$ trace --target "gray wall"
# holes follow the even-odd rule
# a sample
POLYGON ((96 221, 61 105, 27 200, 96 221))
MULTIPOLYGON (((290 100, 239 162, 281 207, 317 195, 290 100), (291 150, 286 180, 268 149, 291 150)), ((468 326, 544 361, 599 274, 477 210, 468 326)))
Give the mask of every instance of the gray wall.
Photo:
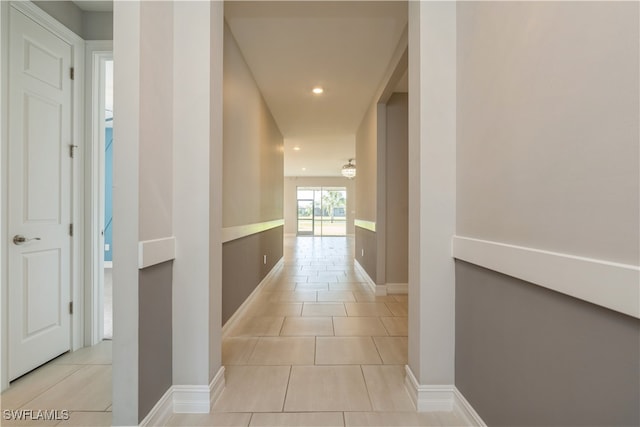
POLYGON ((93 12, 83 11, 70 1, 34 1, 35 4, 54 18, 85 40, 113 40, 113 12, 93 12))
MULTIPOLYGON (((224 39, 223 138, 223 214, 222 219, 223 227, 240 226, 283 218, 284 167, 283 158, 283 138, 269 110, 229 28, 225 25, 224 39)), ((282 256, 283 246, 283 227, 278 227, 267 231, 224 243, 222 250, 222 323, 226 322, 282 256), (263 255, 267 255, 267 265, 263 264, 263 255)))
POLYGON ((297 234, 297 187, 346 187, 347 197, 347 234, 353 235, 355 232, 354 226, 355 210, 355 180, 342 177, 284 177, 284 215, 285 223, 284 232, 287 234, 297 234))
POLYGON ((386 248, 386 267, 385 274, 387 283, 408 283, 408 93, 394 93, 388 101, 386 111, 387 120, 386 127, 386 171, 385 175, 386 183, 386 248))
POLYGON ((357 175, 355 179, 356 185, 356 219, 376 222, 377 196, 376 188, 377 178, 377 105, 373 102, 365 115, 356 135, 356 155, 357 175))
POLYGON ((377 283, 377 270, 376 266, 377 260, 377 237, 375 232, 356 226, 355 229, 355 258, 365 270, 374 283, 377 283))
POLYGON ((640 320, 458 260, 456 267, 456 385, 487 424, 493 426, 546 425, 619 426, 640 424, 640 320))
MULTIPOLYGON (((377 110, 377 103, 372 103, 365 115, 356 134, 356 155, 357 175, 355 179, 356 183, 356 219, 377 222, 377 184, 378 174, 377 165, 378 133, 377 110)), ((377 279, 377 248, 378 244, 375 232, 356 226, 355 228, 356 258, 375 283, 377 279), (362 257, 362 249, 365 249, 365 253, 362 257)))
MULTIPOLYGON (((638 3, 612 2, 466 2, 457 4, 457 235, 635 265, 639 258, 640 206, 638 42, 638 3)), ((459 261, 456 270, 456 385, 489 425, 639 425, 639 320, 459 261)))
POLYGON ((143 419, 172 385, 172 262, 166 262, 139 271, 139 358, 140 362, 138 374, 139 378, 139 422, 143 419))
POLYGON ((226 323, 227 321, 280 259, 283 255, 283 227, 277 227, 270 230, 234 240, 224 244, 223 255, 222 324, 226 323), (263 255, 267 255, 267 264, 263 264, 263 255))
POLYGON ((83 12, 83 38, 86 40, 113 40, 113 12, 83 12))

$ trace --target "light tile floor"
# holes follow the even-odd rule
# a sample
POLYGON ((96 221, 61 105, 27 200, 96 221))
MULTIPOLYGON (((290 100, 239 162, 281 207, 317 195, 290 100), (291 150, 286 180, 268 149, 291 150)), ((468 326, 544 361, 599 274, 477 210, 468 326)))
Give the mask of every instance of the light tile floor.
POLYGON ((0 394, 0 407, 2 411, 1 426, 53 425, 64 426, 111 426, 111 405, 112 393, 111 369, 112 351, 111 341, 104 341, 94 347, 81 349, 61 356, 13 382, 8 390, 0 394), (42 410, 68 410, 69 419, 64 420, 61 411, 58 415, 59 420, 46 421, 38 420, 18 421, 5 419, 5 410, 31 410, 35 411, 42 410))
MULTIPOLYGON (((278 273, 255 297, 248 309, 223 339, 222 357, 226 370, 226 387, 209 414, 174 414, 167 423, 172 426, 457 426, 463 422, 451 413, 417 413, 404 387, 404 366, 407 362, 407 295, 375 297, 353 265, 353 238, 287 237, 285 241, 284 265, 278 273)), ((1 425, 105 426, 111 424, 111 341, 105 341, 96 346, 65 355, 14 382, 0 397, 0 409, 43 409, 62 408, 71 410, 70 420, 59 422, 13 423, 2 419, 1 425)))
POLYGON ((463 423, 451 413, 417 413, 404 387, 405 366, 407 362, 407 295, 375 296, 353 265, 354 243, 352 238, 286 237, 283 267, 255 296, 251 305, 232 326, 223 340, 223 363, 226 368, 226 388, 210 413, 205 415, 174 414, 169 425, 194 426, 457 426, 463 423))

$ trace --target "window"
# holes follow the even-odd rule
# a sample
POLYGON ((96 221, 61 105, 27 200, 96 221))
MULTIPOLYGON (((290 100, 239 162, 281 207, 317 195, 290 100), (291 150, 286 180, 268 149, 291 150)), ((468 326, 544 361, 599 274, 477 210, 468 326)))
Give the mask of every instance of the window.
POLYGON ((298 222, 297 235, 330 236, 346 236, 346 203, 347 199, 345 187, 297 187, 297 194, 298 222))

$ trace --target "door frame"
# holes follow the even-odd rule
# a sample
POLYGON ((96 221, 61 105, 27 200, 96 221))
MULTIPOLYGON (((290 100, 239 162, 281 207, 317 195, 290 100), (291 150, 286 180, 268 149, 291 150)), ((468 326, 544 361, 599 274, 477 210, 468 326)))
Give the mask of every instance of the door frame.
POLYGON ((85 46, 86 74, 85 88, 86 92, 86 117, 85 130, 86 152, 84 168, 86 173, 85 190, 85 209, 86 227, 84 231, 85 243, 85 299, 84 340, 87 345, 95 345, 104 338, 104 314, 103 309, 104 293, 104 237, 102 233, 104 226, 103 214, 105 189, 104 185, 105 175, 104 164, 105 160, 104 149, 105 145, 104 132, 104 65, 106 61, 113 60, 113 41, 87 41, 85 46))
POLYGON ((0 53, 2 66, 0 70, 0 103, 2 113, 0 117, 0 187, 2 196, 0 202, 0 244, 2 255, 0 259, 0 293, 2 297, 0 307, 0 390, 5 390, 9 385, 8 362, 9 346, 8 303, 8 249, 9 241, 8 218, 8 113, 8 65, 9 13, 11 7, 22 13, 66 42, 71 46, 71 63, 74 68, 74 82, 72 86, 72 123, 70 144, 74 144, 79 146, 75 153, 75 160, 72 164, 71 217, 75 228, 71 243, 71 269, 70 279, 71 299, 74 304, 74 312, 71 319, 71 352, 84 346, 84 324, 83 320, 84 300, 84 290, 81 285, 84 274, 84 241, 83 237, 84 223, 84 198, 85 194, 84 181, 84 112, 82 107, 84 100, 84 40, 45 12, 29 1, 15 1, 9 2, 1 1, 0 6, 0 53))

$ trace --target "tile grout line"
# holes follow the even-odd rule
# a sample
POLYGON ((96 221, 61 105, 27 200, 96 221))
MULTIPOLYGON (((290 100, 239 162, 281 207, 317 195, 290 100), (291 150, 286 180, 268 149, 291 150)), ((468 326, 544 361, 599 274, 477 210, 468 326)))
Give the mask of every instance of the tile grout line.
POLYGON ((361 372, 367 393, 367 397, 369 398, 370 408, 371 406, 371 411, 375 411, 375 410, 369 389, 369 385, 368 385, 366 377, 364 373, 363 365, 360 365, 361 372))
POLYGON ((285 413, 285 409, 286 401, 288 396, 288 392, 290 385, 292 374, 293 365, 289 365, 289 372, 286 389, 285 388, 285 393, 282 405, 281 413, 285 413))
MULTIPOLYGON (((80 368, 66 375, 57 382, 43 390, 32 398, 23 403, 19 405, 16 409, 21 409, 41 396, 45 393, 49 391, 53 388, 72 376, 73 375, 81 371, 90 365, 75 364, 71 366, 80 366, 80 368)), ((25 376, 36 372, 39 367, 26 374, 25 376)), ((69 364, 65 366, 70 366, 69 364)))

